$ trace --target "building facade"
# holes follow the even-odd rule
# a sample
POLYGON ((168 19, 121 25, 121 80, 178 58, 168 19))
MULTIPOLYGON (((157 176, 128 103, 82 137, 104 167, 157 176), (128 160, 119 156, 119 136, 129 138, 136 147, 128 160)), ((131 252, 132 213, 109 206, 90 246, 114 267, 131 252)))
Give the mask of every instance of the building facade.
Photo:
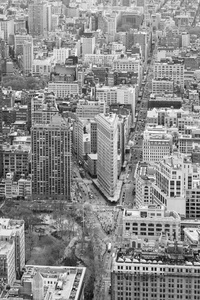
POLYGON ((139 249, 135 249, 131 248, 118 250, 113 259, 111 278, 111 300, 133 300, 159 300, 163 299, 167 300, 176 299, 188 300, 187 299, 195 300, 199 299, 200 291, 200 283, 199 279, 200 269, 200 263, 198 255, 191 249, 186 246, 181 242, 175 242, 168 241, 167 245, 162 244, 152 247, 148 243, 139 249))
POLYGON ((32 189, 33 197, 45 199, 44 197, 48 199, 52 198, 52 199, 70 200, 71 196, 71 137, 70 124, 67 119, 62 118, 60 115, 55 115, 49 124, 44 125, 38 124, 33 125, 31 132, 32 144, 32 189))
POLYGON ((98 155, 97 166, 97 179, 99 183, 103 190, 105 190, 110 197, 114 196, 117 180, 118 171, 117 166, 117 158, 118 152, 117 148, 118 138, 118 119, 117 115, 112 113, 106 114, 99 114, 95 119, 97 123, 97 151, 98 155))

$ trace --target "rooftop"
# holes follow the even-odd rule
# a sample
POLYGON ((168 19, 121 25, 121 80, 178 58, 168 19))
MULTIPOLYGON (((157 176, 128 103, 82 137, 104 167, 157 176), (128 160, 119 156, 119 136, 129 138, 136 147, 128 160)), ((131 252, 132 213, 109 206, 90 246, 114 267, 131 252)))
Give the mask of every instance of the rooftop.
POLYGON ((200 258, 189 246, 184 243, 180 241, 168 241, 168 244, 166 246, 160 243, 153 246, 146 242, 141 249, 136 249, 133 248, 125 249, 120 248, 117 253, 116 258, 116 263, 150 264, 161 265, 180 265, 191 266, 195 265, 196 266, 200 266, 200 258))
POLYGON ((44 290, 48 289, 52 296, 52 300, 69 300, 73 299, 75 300, 79 299, 83 284, 86 268, 84 267, 59 267, 32 265, 27 265, 24 273, 22 279, 23 282, 32 281, 34 277, 38 277, 38 273, 41 279, 43 279, 43 286, 44 290), (53 280, 53 284, 49 284, 44 280, 48 278, 52 283, 53 280))
POLYGON ((7 255, 7 252, 8 254, 13 246, 13 243, 12 242, 2 241, 1 240, 0 247, 0 255, 7 255))
POLYGON ((184 233, 190 240, 192 242, 195 244, 199 244, 198 243, 200 239, 200 230, 197 228, 184 228, 184 233))
POLYGON ((7 143, 8 144, 3 144, 3 152, 19 152, 17 153, 22 152, 30 152, 31 148, 30 145, 24 144, 11 145, 7 143))
POLYGON ((148 206, 142 206, 137 209, 130 209, 124 210, 124 218, 132 217, 138 219, 136 218, 149 219, 162 218, 162 220, 176 220, 180 221, 180 218, 178 214, 174 211, 167 211, 164 206, 150 205, 146 205, 148 206))

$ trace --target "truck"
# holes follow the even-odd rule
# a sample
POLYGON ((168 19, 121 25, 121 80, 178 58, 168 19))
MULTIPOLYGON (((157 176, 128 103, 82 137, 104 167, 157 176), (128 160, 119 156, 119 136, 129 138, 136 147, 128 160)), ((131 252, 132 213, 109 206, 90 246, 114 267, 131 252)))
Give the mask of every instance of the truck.
POLYGON ((107 248, 107 252, 110 253, 111 251, 111 247, 112 247, 111 243, 108 243, 107 248))

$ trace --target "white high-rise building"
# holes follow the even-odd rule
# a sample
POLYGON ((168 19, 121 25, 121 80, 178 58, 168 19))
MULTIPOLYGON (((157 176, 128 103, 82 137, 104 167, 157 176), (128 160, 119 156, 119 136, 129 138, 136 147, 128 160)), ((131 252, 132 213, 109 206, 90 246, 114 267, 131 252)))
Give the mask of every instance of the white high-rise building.
POLYGON ((54 48, 53 51, 53 56, 57 64, 58 63, 65 63, 66 59, 69 57, 71 50, 72 49, 66 48, 54 48))
POLYGON ((135 114, 135 88, 131 87, 123 86, 117 88, 117 103, 122 104, 127 104, 131 105, 132 111, 132 116, 134 120, 135 114))
POLYGON ((23 57, 22 59, 23 71, 25 75, 28 75, 32 73, 33 57, 33 42, 31 41, 25 41, 23 47, 23 57))
POLYGON ((81 38, 82 52, 82 56, 84 56, 86 54, 93 54, 95 49, 95 37, 93 36, 91 37, 83 37, 81 38))
POLYGON ((111 197, 113 197, 115 193, 115 189, 117 184, 118 166, 117 158, 118 154, 117 144, 118 140, 118 115, 111 113, 106 114, 100 114, 95 118, 97 122, 97 138, 98 136, 97 145, 98 160, 97 163, 97 178, 98 182, 104 191, 111 197))

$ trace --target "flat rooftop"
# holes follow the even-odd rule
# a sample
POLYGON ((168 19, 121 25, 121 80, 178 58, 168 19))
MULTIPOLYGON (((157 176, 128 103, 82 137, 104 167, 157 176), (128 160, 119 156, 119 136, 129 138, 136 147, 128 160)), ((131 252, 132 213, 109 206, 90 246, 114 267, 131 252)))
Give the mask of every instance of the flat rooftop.
POLYGON ((196 228, 184 228, 184 232, 186 236, 187 235, 194 244, 195 242, 198 243, 200 239, 200 230, 196 228))
POLYGON ((182 242, 178 241, 173 242, 169 241, 167 246, 155 244, 154 246, 148 242, 144 244, 142 248, 138 249, 131 248, 125 249, 120 248, 116 254, 115 259, 116 263, 134 263, 138 264, 138 263, 142 264, 169 265, 177 265, 194 266, 192 265, 200 266, 200 259, 198 254, 193 251, 190 247, 182 242))
POLYGON ((86 268, 84 267, 58 267, 34 265, 28 265, 24 268, 26 269, 22 278, 24 282, 32 280, 35 275, 39 273, 46 283, 44 283, 44 291, 48 290, 52 296, 51 300, 72 300, 70 299, 78 300, 82 289, 86 268), (53 284, 47 284, 46 278, 48 278, 48 282, 53 282, 53 284))
POLYGON ((12 247, 13 247, 13 243, 7 242, 9 241, 1 241, 0 244, 0 255, 7 255, 8 251, 9 253, 12 247))

